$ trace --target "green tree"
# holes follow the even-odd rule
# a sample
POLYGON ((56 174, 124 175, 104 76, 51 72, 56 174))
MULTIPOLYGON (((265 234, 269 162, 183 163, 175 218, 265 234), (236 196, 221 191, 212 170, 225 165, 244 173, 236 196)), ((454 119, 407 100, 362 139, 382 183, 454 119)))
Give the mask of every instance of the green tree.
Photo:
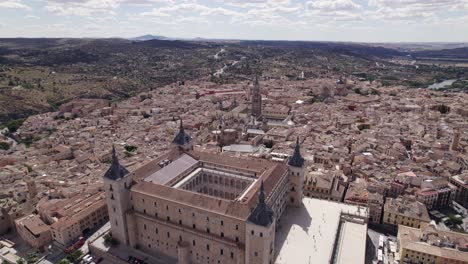
POLYGON ((137 147, 135 146, 129 145, 125 145, 124 148, 127 152, 133 152, 137 150, 137 147))
POLYGON ((4 142, 0 142, 0 150, 7 150, 11 147, 10 146, 8 143, 4 142))
POLYGON ((71 261, 69 262, 74 262, 79 259, 79 257, 84 253, 79 249, 78 249, 66 256, 67 260, 71 261))

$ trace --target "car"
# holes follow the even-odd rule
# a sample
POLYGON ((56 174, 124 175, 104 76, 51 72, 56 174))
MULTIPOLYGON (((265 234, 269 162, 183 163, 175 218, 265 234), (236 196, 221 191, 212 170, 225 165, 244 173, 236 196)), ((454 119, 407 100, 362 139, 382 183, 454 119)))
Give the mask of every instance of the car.
POLYGON ((88 263, 92 262, 93 258, 92 256, 88 255, 83 258, 84 263, 88 263))

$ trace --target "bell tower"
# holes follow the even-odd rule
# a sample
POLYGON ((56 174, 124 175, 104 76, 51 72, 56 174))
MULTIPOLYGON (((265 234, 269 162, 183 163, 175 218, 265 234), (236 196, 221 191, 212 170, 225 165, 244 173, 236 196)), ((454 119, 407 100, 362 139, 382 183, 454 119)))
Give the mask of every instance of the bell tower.
POLYGON ((262 99, 261 92, 259 84, 258 76, 256 76, 255 79, 253 86, 251 98, 251 115, 255 117, 257 120, 262 114, 262 99))

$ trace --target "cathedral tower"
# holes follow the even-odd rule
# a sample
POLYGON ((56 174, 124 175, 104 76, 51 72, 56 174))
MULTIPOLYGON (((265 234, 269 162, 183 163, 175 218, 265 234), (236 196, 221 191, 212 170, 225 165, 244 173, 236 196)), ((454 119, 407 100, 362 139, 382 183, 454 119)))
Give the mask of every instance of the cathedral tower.
POLYGON ((257 120, 262 114, 262 101, 261 90, 259 85, 258 76, 256 76, 255 79, 252 92, 251 99, 251 115, 255 117, 257 120))

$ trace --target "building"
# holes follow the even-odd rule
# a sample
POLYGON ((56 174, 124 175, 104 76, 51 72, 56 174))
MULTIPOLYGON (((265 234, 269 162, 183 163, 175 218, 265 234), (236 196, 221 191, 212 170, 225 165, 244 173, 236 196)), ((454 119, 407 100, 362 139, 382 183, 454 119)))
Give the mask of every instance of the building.
POLYGON ((19 204, 14 200, 10 198, 3 198, 5 199, 0 199, 0 234, 3 234, 13 230, 15 230, 15 219, 16 219, 23 216, 24 215, 22 210, 19 204))
POLYGON ((384 207, 383 223, 390 226, 397 228, 399 224, 411 227, 419 228, 427 226, 429 224, 430 220, 427 210, 424 204, 411 198, 407 197, 400 197, 395 199, 393 198, 387 198, 384 207))
POLYGON ((51 232, 50 231, 50 227, 43 222, 41 218, 37 215, 30 215, 22 217, 16 220, 15 221, 17 232, 21 238, 27 242, 30 246, 36 249, 44 250, 46 245, 48 245, 52 240, 51 232))
POLYGON ((290 107, 283 105, 270 105, 272 106, 267 106, 262 110, 262 114, 266 119, 277 120, 284 120, 289 117, 290 113, 290 107))
POLYGON ((348 204, 352 204, 369 208, 369 212, 368 214, 370 222, 376 224, 380 224, 381 220, 383 204, 383 195, 375 191, 369 191, 368 189, 367 182, 362 180, 358 180, 350 184, 344 198, 344 202, 348 204))
POLYGON ((468 173, 457 175, 456 175, 449 178, 449 182, 457 187, 457 191, 455 196, 455 200, 464 207, 468 209, 468 173))
POLYGON ((280 218, 287 206, 298 207, 302 205, 304 174, 305 168, 298 139, 293 154, 287 164, 258 159, 250 160, 194 151, 192 145, 192 140, 185 132, 182 125, 173 142, 173 149, 161 157, 132 172, 120 164, 114 148, 111 166, 104 176, 104 181, 109 212, 112 236, 123 244, 153 255, 162 254, 177 259, 181 263, 271 263, 273 259, 276 226, 281 222, 280 218))
POLYGON ((457 151, 459 149, 459 145, 460 141, 461 133, 460 129, 455 129, 454 132, 451 145, 450 146, 450 150, 455 151, 457 151))
POLYGON ((307 174, 305 179, 304 186, 304 195, 308 197, 329 200, 341 202, 343 200, 346 188, 346 184, 339 175, 336 174, 336 172, 331 171, 323 173, 319 171, 312 171, 307 174))
POLYGON ((421 229, 417 228, 400 225, 398 228, 398 234, 397 238, 398 242, 398 249, 400 254, 401 262, 399 263, 411 263, 434 264, 451 263, 464 264, 468 263, 468 235, 461 233, 437 230, 434 226, 430 225, 421 229))
POLYGON ((93 194, 81 194, 65 200, 58 203, 59 210, 55 211, 51 216, 53 222, 50 226, 52 237, 55 241, 63 245, 68 245, 73 243, 82 236, 99 227, 108 221, 108 212, 104 192, 98 192, 93 194))
POLYGON ((256 117, 254 118, 259 119, 262 115, 262 99, 261 90, 259 85, 258 76, 256 76, 254 82, 251 97, 251 116, 256 117))

